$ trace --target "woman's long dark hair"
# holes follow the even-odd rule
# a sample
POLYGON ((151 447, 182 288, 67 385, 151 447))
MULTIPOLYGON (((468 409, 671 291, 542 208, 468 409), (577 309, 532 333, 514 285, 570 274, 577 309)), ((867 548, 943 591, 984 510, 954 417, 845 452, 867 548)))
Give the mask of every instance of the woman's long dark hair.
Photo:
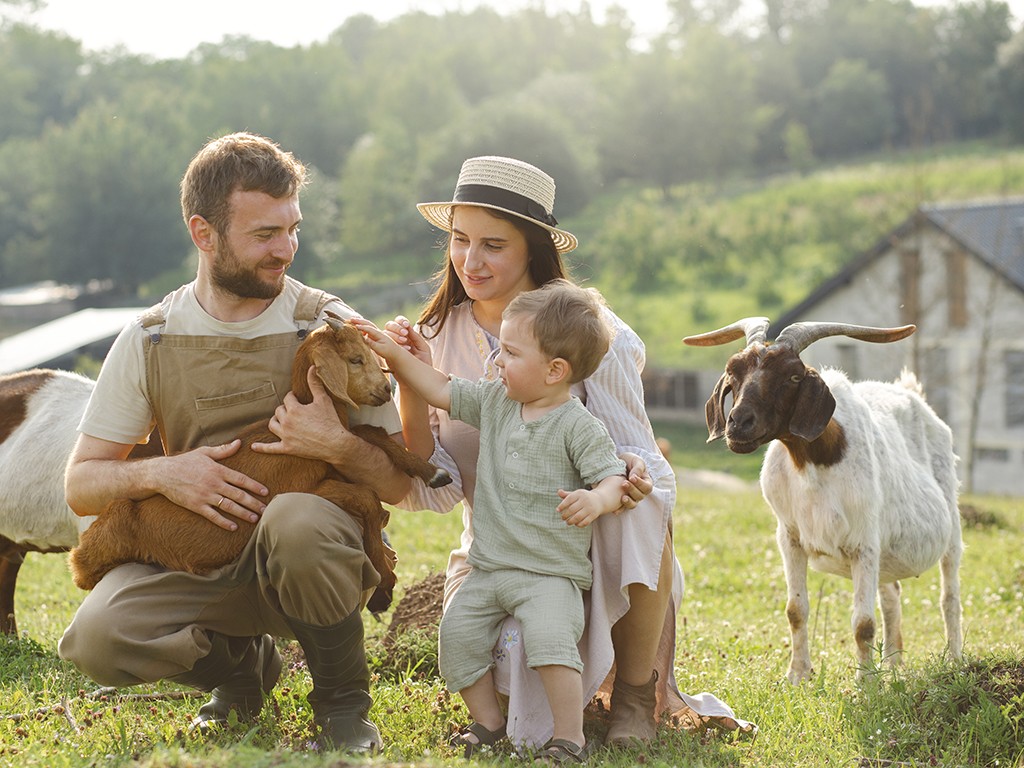
MULTIPOLYGON (((512 223, 523 235, 527 242, 528 267, 531 278, 538 287, 556 278, 570 279, 567 268, 548 231, 520 217, 493 209, 485 209, 489 214, 512 223)), ((427 336, 434 337, 441 331, 452 309, 468 298, 464 288, 456 273, 450 256, 451 234, 451 221, 449 221, 449 232, 445 242, 445 262, 432 279, 436 288, 420 316, 418 323, 427 336)))

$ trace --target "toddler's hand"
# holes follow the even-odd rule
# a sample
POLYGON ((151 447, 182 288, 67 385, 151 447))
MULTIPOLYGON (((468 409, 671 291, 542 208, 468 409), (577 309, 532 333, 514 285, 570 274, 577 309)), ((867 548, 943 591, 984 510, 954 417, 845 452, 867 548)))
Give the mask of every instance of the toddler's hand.
POLYGON ((605 512, 603 504, 598 494, 589 489, 579 489, 569 492, 559 489, 558 494, 562 501, 556 508, 560 513, 564 521, 569 525, 580 527, 587 527, 605 512))
POLYGON ((400 315, 393 320, 386 323, 384 329, 387 334, 400 346, 428 365, 432 365, 432 357, 430 348, 423 337, 414 329, 410 319, 400 315))
POLYGON ((368 345, 376 354, 389 361, 397 354, 401 354, 403 350, 388 334, 366 319, 357 317, 350 320, 351 324, 359 330, 364 336, 368 345))

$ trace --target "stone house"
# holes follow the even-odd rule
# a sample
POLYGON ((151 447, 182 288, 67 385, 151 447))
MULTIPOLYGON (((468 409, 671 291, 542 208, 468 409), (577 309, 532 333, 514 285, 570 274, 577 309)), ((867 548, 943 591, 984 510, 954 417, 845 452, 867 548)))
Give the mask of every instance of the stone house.
POLYGON ((1024 496, 1024 197, 922 205, 867 252, 862 253, 776 321, 768 335, 773 339, 785 325, 802 320, 835 321, 878 326, 917 325, 917 333, 899 343, 876 345, 838 336, 813 343, 801 356, 809 365, 841 367, 854 379, 894 379, 904 366, 916 372, 924 385, 928 401, 952 429, 963 491, 1024 496))

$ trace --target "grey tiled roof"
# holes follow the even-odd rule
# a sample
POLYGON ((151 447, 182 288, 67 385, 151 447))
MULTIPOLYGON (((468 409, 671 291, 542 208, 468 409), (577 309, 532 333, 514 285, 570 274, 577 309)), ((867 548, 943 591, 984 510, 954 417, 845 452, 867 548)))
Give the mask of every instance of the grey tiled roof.
POLYGON ((890 250, 894 243, 912 233, 921 215, 959 243, 969 252, 1003 275, 1020 290, 1024 292, 1024 197, 1005 197, 997 199, 924 204, 896 228, 878 240, 875 246, 851 259, 840 271, 817 286, 808 296, 785 312, 769 329, 769 336, 773 338, 783 327, 796 320, 827 296, 850 283, 856 274, 890 250))
POLYGON ((1024 291, 1024 198, 1007 198, 998 200, 969 203, 922 205, 921 210, 933 223, 1015 283, 1020 289, 1024 291))

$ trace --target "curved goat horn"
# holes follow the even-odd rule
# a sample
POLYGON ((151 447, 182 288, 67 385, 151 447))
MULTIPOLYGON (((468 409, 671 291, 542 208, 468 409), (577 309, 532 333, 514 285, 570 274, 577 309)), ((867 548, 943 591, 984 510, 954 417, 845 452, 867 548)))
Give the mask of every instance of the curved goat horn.
POLYGON ((683 343, 694 346, 711 346, 725 344, 745 335, 747 346, 756 343, 764 343, 770 323, 769 319, 765 317, 747 317, 732 324, 710 332, 692 336, 688 336, 683 339, 683 343))
POLYGON ((898 341, 914 333, 917 327, 911 324, 893 328, 885 328, 862 326, 843 323, 815 322, 800 322, 789 325, 779 333, 775 343, 787 345, 798 354, 812 343, 823 338, 839 335, 874 343, 886 343, 898 341))
POLYGON ((345 322, 343 318, 330 310, 326 310, 325 313, 325 321, 329 327, 338 332, 344 326, 345 322))

